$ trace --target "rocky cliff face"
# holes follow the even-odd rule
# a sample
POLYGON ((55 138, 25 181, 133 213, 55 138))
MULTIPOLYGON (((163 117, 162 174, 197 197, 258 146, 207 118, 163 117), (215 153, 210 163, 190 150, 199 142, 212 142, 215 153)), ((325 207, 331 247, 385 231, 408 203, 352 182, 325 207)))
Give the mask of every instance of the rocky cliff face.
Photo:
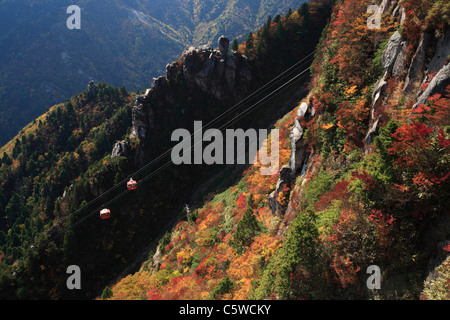
POLYGON ((185 96, 195 96, 200 92, 224 105, 229 105, 244 98, 248 94, 253 78, 250 64, 246 57, 238 53, 229 50, 229 40, 222 36, 219 40, 219 49, 215 49, 205 46, 186 50, 178 61, 166 66, 166 75, 154 79, 151 87, 147 89, 146 94, 138 96, 133 109, 133 119, 131 136, 140 139, 144 139, 149 135, 158 135, 163 128, 163 118, 170 114, 180 112, 184 115, 190 114, 192 110, 185 106, 180 111, 176 109, 178 99, 177 90, 169 90, 169 88, 181 83, 185 92, 185 96))
MULTIPOLYGON (((403 85, 402 95, 413 101, 411 111, 426 102, 428 98, 437 93, 443 94, 445 89, 450 83, 450 34, 449 30, 443 37, 438 38, 433 34, 426 32, 422 33, 420 42, 411 58, 406 53, 407 49, 411 44, 403 38, 400 32, 396 31, 391 36, 381 56, 381 63, 385 72, 375 85, 372 92, 371 108, 369 126, 364 142, 366 146, 366 153, 371 151, 371 145, 378 133, 380 118, 377 111, 392 98, 387 92, 388 82, 394 79, 403 85)), ((283 208, 276 200, 279 192, 286 186, 290 186, 298 191, 303 187, 299 185, 295 185, 292 183, 298 175, 302 176, 313 169, 309 165, 309 160, 314 154, 303 138, 304 132, 307 128, 302 126, 299 120, 311 120, 315 115, 312 99, 308 98, 299 105, 296 119, 291 132, 291 144, 292 150, 289 164, 280 170, 278 183, 276 188, 269 196, 268 203, 274 215, 280 209, 284 215, 292 214, 290 204, 283 208)), ((381 13, 389 15, 401 25, 405 20, 405 11, 400 2, 389 0, 383 0, 380 6, 381 13)), ((282 227, 279 232, 284 232, 282 227)))
POLYGON ((314 106, 310 103, 304 100, 300 105, 297 111, 297 117, 294 122, 290 137, 291 143, 291 152, 289 165, 285 166, 280 170, 278 183, 274 191, 269 196, 268 202, 273 214, 274 214, 280 209, 282 209, 281 205, 277 202, 278 194, 286 187, 290 187, 293 181, 298 174, 303 175, 305 174, 310 154, 308 146, 303 137, 304 133, 304 129, 300 123, 299 119, 304 119, 309 120, 316 115, 315 114, 314 106))

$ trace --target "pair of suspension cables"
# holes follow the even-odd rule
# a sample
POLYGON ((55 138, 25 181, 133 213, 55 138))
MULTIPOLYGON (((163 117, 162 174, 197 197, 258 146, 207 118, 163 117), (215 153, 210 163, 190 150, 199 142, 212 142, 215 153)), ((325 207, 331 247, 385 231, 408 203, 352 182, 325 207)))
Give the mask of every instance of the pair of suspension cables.
MULTIPOLYGON (((307 77, 309 74, 310 65, 314 58, 315 51, 313 51, 279 75, 260 88, 243 99, 212 120, 199 130, 203 130, 210 127, 225 117, 252 100, 257 100, 240 113, 221 126, 219 130, 225 129, 239 120, 276 95, 282 92, 288 88, 298 80, 307 77), (273 90, 268 94, 264 95, 268 90, 273 90)), ((147 169, 161 160, 172 152, 173 148, 172 147, 145 165, 122 181, 115 185, 75 211, 64 217, 58 224, 62 226, 73 216, 89 207, 96 202, 104 198, 115 190, 122 187, 126 184, 129 186, 131 181, 133 186, 128 188, 116 196, 88 214, 73 223, 48 239, 42 242, 39 247, 42 247, 79 225, 93 215, 108 209, 105 208, 115 202, 150 179, 166 169, 174 163, 170 160, 148 174, 143 178, 136 182, 131 178, 129 181, 129 177, 136 177, 147 169)), ((191 139, 200 132, 195 131, 191 136, 191 139)), ((199 142, 190 147, 194 149, 199 142)), ((36 242, 36 238, 27 244, 36 242)), ((110 212, 104 211, 104 214, 110 214, 110 212)), ((34 249, 34 244, 30 246, 34 249)))

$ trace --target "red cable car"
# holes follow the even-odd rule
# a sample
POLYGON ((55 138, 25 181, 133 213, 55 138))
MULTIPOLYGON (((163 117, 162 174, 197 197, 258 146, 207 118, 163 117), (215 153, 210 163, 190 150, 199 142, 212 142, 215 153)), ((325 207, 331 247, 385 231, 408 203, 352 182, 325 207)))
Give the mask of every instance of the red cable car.
POLYGON ((127 182, 127 186, 128 190, 136 190, 137 188, 137 183, 134 179, 133 181, 133 178, 130 178, 130 181, 127 182))
POLYGON ((111 218, 111 213, 109 209, 102 209, 100 212, 100 218, 103 220, 111 218))

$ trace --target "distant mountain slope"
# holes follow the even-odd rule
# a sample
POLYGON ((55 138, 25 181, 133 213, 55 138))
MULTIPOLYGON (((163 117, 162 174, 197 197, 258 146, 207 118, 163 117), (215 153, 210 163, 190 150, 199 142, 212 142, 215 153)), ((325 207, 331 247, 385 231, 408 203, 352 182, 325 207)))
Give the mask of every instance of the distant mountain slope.
POLYGON ((118 86, 124 86, 131 90, 143 89, 150 85, 153 77, 164 73, 166 64, 177 58, 182 50, 193 44, 211 43, 216 46, 217 36, 223 33, 232 39, 260 26, 267 16, 287 11, 288 7, 297 8, 304 0, 277 1, 257 0, 219 0, 215 1, 147 0, 80 0, 75 3, 71 0, 55 1, 31 0, 21 1, 1 0, 0 5, 0 146, 12 138, 20 129, 52 105, 63 102, 71 96, 83 90, 89 80, 103 81, 118 86), (81 21, 81 30, 67 30, 66 21, 69 16, 66 12, 67 6, 75 4, 82 8, 81 21))

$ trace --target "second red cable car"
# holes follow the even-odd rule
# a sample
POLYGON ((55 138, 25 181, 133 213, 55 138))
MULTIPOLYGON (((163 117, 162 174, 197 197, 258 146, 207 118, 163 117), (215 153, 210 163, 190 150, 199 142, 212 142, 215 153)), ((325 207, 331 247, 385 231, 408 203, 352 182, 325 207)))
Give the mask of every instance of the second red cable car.
POLYGON ((109 209, 102 209, 100 212, 100 218, 103 220, 111 218, 111 213, 109 209))
POLYGON ((130 178, 130 181, 127 182, 127 186, 128 190, 136 190, 137 188, 137 183, 134 179, 133 181, 133 178, 130 178))

